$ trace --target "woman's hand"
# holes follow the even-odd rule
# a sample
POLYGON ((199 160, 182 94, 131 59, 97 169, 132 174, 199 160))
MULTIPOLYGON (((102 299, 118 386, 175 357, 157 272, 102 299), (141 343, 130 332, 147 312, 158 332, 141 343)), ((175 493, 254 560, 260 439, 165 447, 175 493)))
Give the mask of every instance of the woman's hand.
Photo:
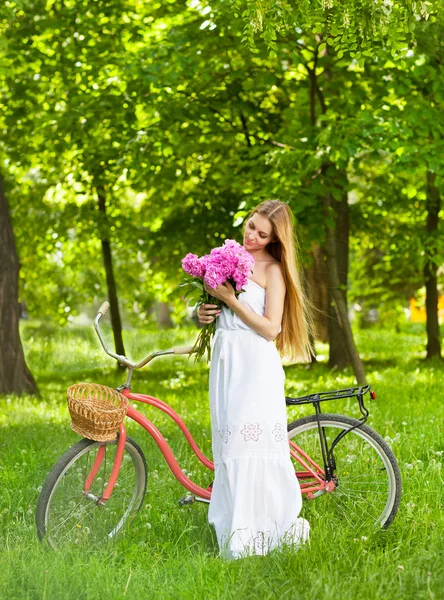
POLYGON ((210 295, 215 297, 222 301, 229 307, 230 307, 233 302, 236 298, 234 288, 228 281, 223 284, 213 289, 204 284, 205 289, 210 295))
POLYGON ((203 304, 198 307, 197 311, 197 315, 200 323, 204 325, 211 323, 220 315, 221 309, 217 305, 211 304, 203 304))

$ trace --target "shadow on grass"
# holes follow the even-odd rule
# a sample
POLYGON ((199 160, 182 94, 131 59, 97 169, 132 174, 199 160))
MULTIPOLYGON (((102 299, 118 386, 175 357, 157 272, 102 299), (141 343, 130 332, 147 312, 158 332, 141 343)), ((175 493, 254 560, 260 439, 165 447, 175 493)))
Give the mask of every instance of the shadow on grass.
MULTIPOLYGON (((132 379, 132 391, 150 395, 163 394, 173 391, 178 394, 182 392, 193 393, 206 391, 208 384, 208 375, 206 369, 188 369, 180 365, 172 370, 172 365, 159 362, 154 368, 135 373, 132 379)), ((114 388, 126 382, 127 372, 119 372, 115 369, 104 370, 100 367, 76 370, 71 365, 68 371, 62 372, 40 374, 37 379, 41 395, 44 399, 45 392, 59 392, 65 394, 67 388, 74 383, 87 382, 99 383, 114 388)))
POLYGON ((105 370, 102 368, 94 368, 86 370, 84 369, 76 371, 75 367, 70 364, 70 369, 65 372, 43 373, 38 375, 37 379, 40 386, 44 386, 50 384, 53 386, 67 386, 80 381, 95 381, 99 382, 121 380, 125 380, 125 375, 114 370, 105 370))
MULTIPOLYGON (((430 359, 426 359, 421 356, 393 357, 380 357, 373 356, 366 358, 362 358, 363 364, 367 371, 398 368, 402 371, 413 371, 418 367, 425 370, 430 369, 444 369, 444 359, 437 357, 430 359)), ((286 372, 293 374, 298 374, 301 378, 313 380, 313 376, 331 376, 340 375, 354 377, 353 371, 351 366, 341 369, 334 367, 330 368, 325 360, 307 365, 303 364, 285 365, 286 372)))

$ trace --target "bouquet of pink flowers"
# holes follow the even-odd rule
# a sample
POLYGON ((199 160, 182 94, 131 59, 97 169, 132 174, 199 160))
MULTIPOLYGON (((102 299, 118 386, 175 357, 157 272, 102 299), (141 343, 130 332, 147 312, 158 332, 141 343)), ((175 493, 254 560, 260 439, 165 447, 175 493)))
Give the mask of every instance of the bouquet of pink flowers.
MULTIPOLYGON (((226 240, 224 245, 211 250, 210 254, 200 257, 189 252, 182 260, 182 268, 191 277, 186 279, 181 285, 187 289, 185 296, 192 296, 194 301, 199 305, 208 303, 221 306, 222 302, 209 294, 204 287, 204 283, 210 288, 215 288, 227 281, 233 285, 236 295, 242 292, 254 265, 254 258, 240 244, 233 240, 226 240)), ((196 360, 202 356, 207 350, 209 360, 211 356, 211 339, 215 331, 215 319, 212 323, 204 325, 194 345, 193 350, 196 354, 196 360)))

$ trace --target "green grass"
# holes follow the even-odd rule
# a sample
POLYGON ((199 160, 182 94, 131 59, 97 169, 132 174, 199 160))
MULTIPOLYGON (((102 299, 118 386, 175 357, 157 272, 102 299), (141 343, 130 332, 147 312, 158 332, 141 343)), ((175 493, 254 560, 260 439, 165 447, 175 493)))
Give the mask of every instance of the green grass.
MULTIPOLYGON (((311 522, 311 543, 295 553, 284 551, 227 563, 217 557, 217 542, 206 518, 207 506, 199 504, 180 509, 176 501, 185 493, 170 472, 156 446, 145 433, 129 423, 129 434, 141 445, 147 458, 149 473, 148 490, 143 508, 125 536, 99 550, 71 549, 55 553, 37 541, 34 520, 36 501, 46 476, 61 454, 80 438, 70 430, 64 391, 69 384, 80 381, 96 381, 113 386, 123 381, 111 360, 102 353, 91 329, 75 328, 60 331, 30 323, 25 326, 23 334, 28 361, 41 390, 41 399, 8 397, 0 399, 0 597, 5 599, 86 600, 102 598, 240 598, 407 599, 442 599, 444 580, 443 458, 444 454, 442 383, 444 370, 442 362, 425 363, 422 359, 425 340, 421 331, 413 328, 399 333, 370 329, 360 333, 358 340, 369 378, 379 397, 370 406, 369 424, 388 440, 399 461, 403 477, 404 494, 398 515, 390 529, 366 536, 343 521, 332 524, 321 518, 311 519, 310 501, 304 503, 303 513, 311 522)), ((203 451, 211 455, 207 365, 165 356, 134 376, 134 389, 148 392, 167 401, 182 415, 203 451)), ((287 394, 295 395, 353 385, 352 372, 330 372, 323 362, 311 367, 287 366, 287 394)), ((171 332, 133 331, 124 332, 128 355, 138 358, 151 350, 187 343, 195 332, 184 329, 171 332)), ((170 442, 182 467, 191 472, 193 480, 206 486, 211 480, 210 474, 200 467, 170 419, 145 408, 170 442)), ((347 400, 330 404, 327 410, 358 416, 356 403, 347 400)), ((310 412, 310 407, 289 408, 289 421, 310 412)))

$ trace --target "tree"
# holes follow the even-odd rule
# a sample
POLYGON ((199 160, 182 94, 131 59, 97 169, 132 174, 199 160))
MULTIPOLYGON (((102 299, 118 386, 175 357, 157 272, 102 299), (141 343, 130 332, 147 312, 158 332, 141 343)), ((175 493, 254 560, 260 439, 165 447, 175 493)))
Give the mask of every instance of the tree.
MULTIPOLYGON (((444 10, 440 2, 431 2, 427 4, 405 1, 394 4, 371 0, 355 0, 320 2, 303 1, 294 6, 291 2, 276 3, 251 0, 237 0, 233 3, 245 22, 245 33, 244 40, 253 52, 257 52, 256 45, 257 33, 268 45, 271 55, 276 55, 281 45, 290 46, 288 36, 293 38, 293 48, 304 47, 302 51, 306 62, 305 67, 310 75, 310 110, 312 126, 315 120, 317 99, 324 115, 328 111, 323 90, 318 83, 318 74, 328 71, 328 65, 321 65, 319 59, 323 54, 335 54, 339 61, 347 54, 347 61, 352 68, 354 63, 361 68, 379 52, 389 46, 391 55, 394 59, 403 58, 407 39, 411 42, 414 38, 413 33, 419 19, 427 20, 432 12, 432 22, 443 17, 444 10), (307 40, 307 33, 313 34, 314 40, 307 40)), ((362 365, 355 347, 347 314, 345 296, 338 274, 336 227, 341 221, 330 218, 336 207, 332 201, 333 194, 327 189, 322 202, 323 209, 329 282, 347 344, 348 353, 352 361, 358 381, 365 381, 362 365)), ((329 156, 322 160, 319 172, 323 177, 335 167, 329 156)), ((427 270, 428 280, 433 280, 429 259, 427 270)), ((325 121, 319 123, 328 132, 325 121)), ((322 145, 317 145, 318 152, 322 151, 322 145)), ((333 182, 330 177, 330 186, 333 182)))
MULTIPOLYGON (((48 10, 45 2, 30 3, 25 12, 14 3, 9 4, 9 18, 3 25, 7 46, 6 59, 10 61, 12 56, 20 56, 20 65, 13 74, 5 76, 8 95, 11 100, 6 121, 8 128, 8 154, 19 159, 22 153, 27 156, 41 152, 45 160, 42 170, 54 172, 62 164, 53 185, 62 184, 65 192, 79 183, 88 203, 95 202, 96 218, 88 221, 89 229, 94 228, 94 237, 100 241, 111 309, 111 317, 117 353, 124 354, 120 316, 111 251, 113 225, 108 227, 107 206, 111 204, 113 187, 125 171, 126 145, 137 133, 136 100, 126 87, 131 85, 131 52, 127 49, 140 38, 137 14, 133 2, 114 2, 112 7, 100 3, 54 2, 48 10), (17 134, 19 130, 35 128, 38 123, 42 126, 39 136, 25 138, 29 147, 23 152, 25 144, 17 134), (126 93, 128 102, 122 103, 119 98, 126 93), (23 113, 24 102, 32 109, 23 113)), ((59 244, 63 238, 56 232, 59 244)), ((79 226, 80 233, 87 228, 79 226)), ((73 193, 79 193, 78 186, 73 193)))
MULTIPOLYGON (((0 76, 6 102, 6 166, 20 184, 20 196, 11 190, 11 207, 24 266, 22 283, 31 303, 45 311, 50 296, 62 312, 90 299, 104 286, 105 276, 99 262, 101 252, 112 290, 112 272, 120 285, 119 300, 144 315, 152 301, 179 298, 175 289, 181 277, 180 259, 188 250, 201 254, 227 237, 237 237, 242 218, 254 204, 270 196, 289 200, 305 239, 304 251, 316 253, 317 269, 333 278, 319 285, 341 304, 341 326, 347 311, 349 222, 354 236, 369 239, 363 226, 366 202, 360 195, 358 205, 348 205, 350 191, 365 188, 372 200, 387 184, 382 182, 387 164, 379 158, 373 180, 364 174, 367 158, 386 153, 388 164, 398 164, 389 142, 396 125, 386 115, 383 77, 394 74, 380 61, 392 60, 398 70, 407 71, 406 41, 415 38, 425 17, 404 2, 381 9, 382 4, 368 1, 301 2, 290 12, 285 2, 263 15, 258 2, 244 2, 248 9, 242 20, 233 16, 228 0, 209 7, 174 2, 139 4, 134 0, 120 0, 110 5, 69 0, 54 2, 48 10, 45 1, 22 2, 20 7, 12 1, 0 9, 10 15, 1 24, 7 34, 6 71, 0 76), (43 234, 32 240, 25 215, 30 209, 43 234), (245 25, 245 19, 257 29, 253 47, 245 25), (52 283, 40 275, 53 267, 52 283), (256 7, 257 24, 253 23, 248 7, 256 7), (26 192, 29 205, 14 201, 26 192), (31 285, 37 278, 45 282, 40 286, 31 285)), ((349 352, 334 344, 345 337, 333 329, 330 317, 330 362, 339 366, 349 352)), ((390 205, 397 216, 405 195, 398 188, 390 205)), ((396 185, 407 177, 399 161, 396 185)), ((384 247, 385 256, 394 257, 390 248, 384 247)), ((397 124, 405 122, 398 112, 397 124)), ((375 254, 368 252, 368 265, 375 254)))
POLYGON ((0 393, 24 394, 23 393, 37 394, 38 390, 34 379, 26 364, 19 332, 19 322, 21 309, 18 297, 18 280, 19 266, 13 232, 2 178, 0 174, 0 393))
POLYGON ((444 173, 442 162, 444 127, 443 115, 444 95, 444 75, 442 61, 442 47, 443 19, 432 19, 417 26, 415 46, 407 52, 401 64, 394 63, 388 55, 378 64, 368 65, 368 73, 376 82, 373 87, 374 101, 372 108, 379 125, 374 134, 385 139, 384 150, 379 156, 374 151, 362 158, 361 179, 366 181, 366 196, 361 205, 367 216, 389 216, 382 221, 367 222, 364 227, 380 232, 389 225, 390 229, 385 236, 378 235, 380 253, 384 263, 372 271, 374 276, 387 274, 392 280, 391 284, 384 278, 385 296, 389 289, 413 296, 421 285, 426 287, 427 335, 427 358, 441 355, 438 315, 438 269, 444 260, 444 252, 439 216, 444 173))

